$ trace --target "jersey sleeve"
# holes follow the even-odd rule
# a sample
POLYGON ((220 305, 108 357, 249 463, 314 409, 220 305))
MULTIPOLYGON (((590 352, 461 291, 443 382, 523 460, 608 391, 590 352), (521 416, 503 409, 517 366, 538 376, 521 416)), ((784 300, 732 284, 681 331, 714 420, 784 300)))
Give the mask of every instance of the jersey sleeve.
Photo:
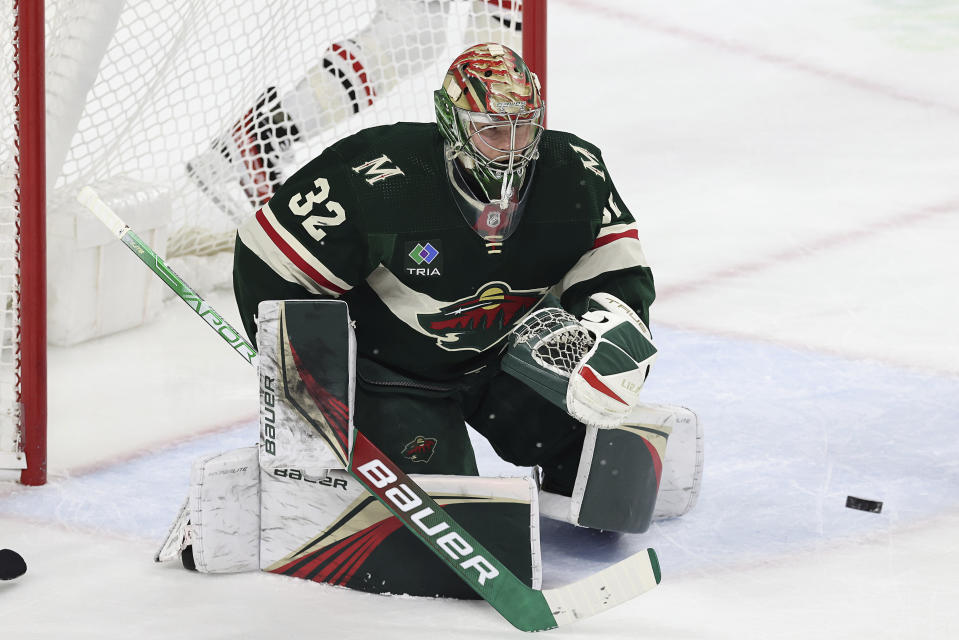
POLYGON ((345 164, 333 149, 329 149, 288 178, 268 203, 238 229, 233 272, 236 300, 248 336, 255 341, 255 315, 258 304, 264 300, 331 298, 339 297, 364 280, 374 268, 362 222, 345 164))
POLYGON ((600 192, 607 197, 601 206, 597 205, 595 233, 592 246, 572 267, 554 289, 559 295, 564 308, 579 316, 585 311, 587 299, 594 293, 605 292, 615 296, 633 308, 648 326, 649 320, 649 308, 655 297, 653 276, 642 247, 636 222, 617 191, 597 149, 592 153, 582 150, 589 158, 583 160, 591 180, 602 179, 605 184, 600 192))

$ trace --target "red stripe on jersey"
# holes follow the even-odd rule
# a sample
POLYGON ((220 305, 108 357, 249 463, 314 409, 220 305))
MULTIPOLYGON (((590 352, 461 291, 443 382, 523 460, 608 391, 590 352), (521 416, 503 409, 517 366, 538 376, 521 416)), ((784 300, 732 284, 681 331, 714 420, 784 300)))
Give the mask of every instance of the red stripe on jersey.
POLYGON ((602 393, 625 405, 629 404, 623 400, 604 384, 588 366, 584 366, 580 372, 580 375, 586 380, 588 384, 602 393))
POLYGON ((595 249, 610 243, 621 238, 627 237, 639 240, 638 239, 638 231, 635 229, 629 229, 629 230, 619 233, 598 237, 594 243, 592 248, 595 249))
POLYGON ((338 294, 346 293, 346 290, 332 283, 313 267, 304 260, 282 237, 270 224, 263 213, 262 208, 256 212, 256 218, 261 227, 272 241, 291 262, 317 284, 322 287, 338 294))

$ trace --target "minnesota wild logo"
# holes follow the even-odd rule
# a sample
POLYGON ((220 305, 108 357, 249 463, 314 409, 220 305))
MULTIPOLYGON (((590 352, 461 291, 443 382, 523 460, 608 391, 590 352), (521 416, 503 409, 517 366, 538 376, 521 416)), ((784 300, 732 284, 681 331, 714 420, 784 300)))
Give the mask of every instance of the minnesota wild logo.
POLYGON ((417 318, 422 328, 431 335, 436 336, 438 345, 445 350, 468 350, 483 351, 502 339, 523 316, 538 303, 542 296, 542 290, 532 290, 512 291, 508 284, 501 282, 494 282, 481 286, 475 295, 451 303, 441 308, 436 313, 418 314, 417 318))
POLYGON ((428 462, 433 455, 438 441, 435 438, 418 435, 410 442, 405 445, 401 453, 406 458, 414 462, 428 462))

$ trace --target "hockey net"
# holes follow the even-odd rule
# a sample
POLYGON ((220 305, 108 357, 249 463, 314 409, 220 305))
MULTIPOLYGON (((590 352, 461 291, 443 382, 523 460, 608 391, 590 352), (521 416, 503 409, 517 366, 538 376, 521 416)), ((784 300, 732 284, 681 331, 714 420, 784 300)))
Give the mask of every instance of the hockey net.
MULTIPOLYGON (((80 246, 100 241, 73 199, 80 188, 91 184, 105 200, 132 213, 125 217, 136 228, 155 228, 151 243, 201 291, 230 283, 229 262, 237 225, 254 213, 283 178, 334 141, 364 127, 401 121, 434 120, 432 96, 454 55, 475 42, 496 41, 523 52, 522 38, 544 40, 545 0, 526 0, 526 16, 519 0, 218 0, 46 0, 43 4, 46 41, 46 218, 51 240, 50 270, 68 253, 63 237, 80 246)), ((19 37, 13 19, 30 0, 16 0, 4 26, 2 201, 0 205, 0 273, 4 311, 0 357, 0 468, 22 464, 23 434, 19 380, 21 310, 18 183, 19 150, 14 125, 19 73, 14 52, 19 37)), ((91 283, 63 285, 57 275, 49 275, 50 299, 99 295, 110 286, 101 276, 108 271, 101 259, 91 283)), ((95 325, 109 325, 101 308, 95 325)), ((530 46, 523 55, 536 71, 530 46)))
POLYGON ((405 120, 432 120, 431 94, 456 51, 476 38, 520 44, 513 27, 521 22, 519 3, 452 0, 386 0, 353 2, 296 0, 211 2, 200 0, 139 0, 135 2, 48 0, 48 62, 51 79, 78 79, 48 88, 51 133, 63 129, 49 150, 48 164, 56 170, 55 189, 69 191, 72 185, 129 179, 165 187, 172 196, 172 215, 166 257, 209 254, 233 245, 229 232, 269 194, 268 187, 334 141, 363 127, 405 120), (77 53, 77 42, 100 45, 77 53), (96 67, 96 77, 87 79, 84 69, 96 67))

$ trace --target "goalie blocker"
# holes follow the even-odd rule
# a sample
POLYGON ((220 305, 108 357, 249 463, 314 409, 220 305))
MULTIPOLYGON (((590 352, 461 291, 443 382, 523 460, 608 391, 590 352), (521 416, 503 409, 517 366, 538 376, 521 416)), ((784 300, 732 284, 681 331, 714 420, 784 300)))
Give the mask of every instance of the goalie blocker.
MULTIPOLYGON (((355 350, 344 303, 335 301, 264 302, 259 309, 260 444, 197 460, 193 467, 189 496, 155 559, 162 562, 182 556, 185 565, 207 574, 260 570, 372 592, 476 599, 476 593, 345 470, 339 452, 349 450, 333 426, 352 417, 355 350)), ((460 476, 420 475, 412 477, 460 524, 528 586, 539 588, 540 578, 537 493, 532 478, 487 478, 460 476)), ((482 576, 496 572, 453 531, 435 531, 426 524, 427 508, 416 509, 409 496, 396 492, 391 497, 397 510, 413 513, 412 520, 442 548, 482 576)))

